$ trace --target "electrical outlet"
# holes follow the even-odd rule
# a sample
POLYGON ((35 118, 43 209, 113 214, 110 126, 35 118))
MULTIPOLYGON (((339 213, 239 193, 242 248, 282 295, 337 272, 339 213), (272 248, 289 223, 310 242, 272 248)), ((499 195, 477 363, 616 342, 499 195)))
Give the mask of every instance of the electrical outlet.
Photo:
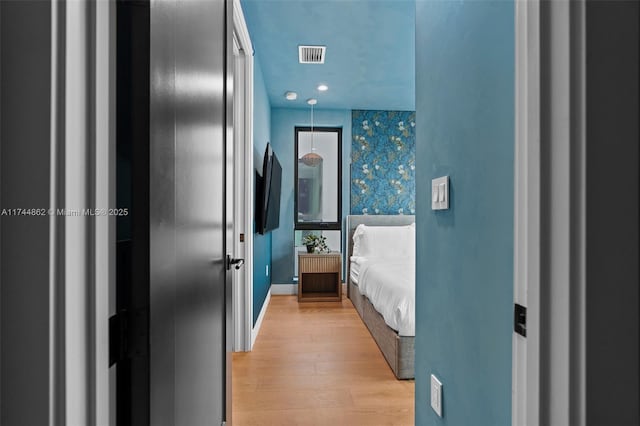
POLYGON ((431 378, 431 407, 436 413, 439 417, 443 417, 442 414, 442 384, 432 373, 431 378))

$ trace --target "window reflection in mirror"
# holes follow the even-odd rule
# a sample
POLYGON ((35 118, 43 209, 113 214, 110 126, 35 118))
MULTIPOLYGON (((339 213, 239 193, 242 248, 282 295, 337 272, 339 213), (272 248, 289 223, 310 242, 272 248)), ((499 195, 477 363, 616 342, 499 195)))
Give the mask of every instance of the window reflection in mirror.
POLYGON ((298 220, 301 222, 321 222, 323 217, 322 212, 323 203, 322 200, 323 178, 323 158, 315 159, 317 164, 306 165, 303 159, 298 159, 298 220))
POLYGON ((313 133, 310 128, 296 127, 296 177, 297 183, 296 187, 295 220, 296 229, 312 229, 320 227, 324 229, 340 229, 341 193, 341 128, 314 128, 313 133))

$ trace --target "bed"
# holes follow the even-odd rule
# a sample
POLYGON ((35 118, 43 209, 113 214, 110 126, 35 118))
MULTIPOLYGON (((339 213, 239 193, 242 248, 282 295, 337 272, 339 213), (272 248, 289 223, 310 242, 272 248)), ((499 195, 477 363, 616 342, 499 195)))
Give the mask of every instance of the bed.
POLYGON ((347 219, 348 277, 347 294, 398 379, 414 379, 415 300, 415 217, 407 215, 390 216, 386 215, 349 215, 347 219), (377 243, 370 244, 377 238, 377 243))

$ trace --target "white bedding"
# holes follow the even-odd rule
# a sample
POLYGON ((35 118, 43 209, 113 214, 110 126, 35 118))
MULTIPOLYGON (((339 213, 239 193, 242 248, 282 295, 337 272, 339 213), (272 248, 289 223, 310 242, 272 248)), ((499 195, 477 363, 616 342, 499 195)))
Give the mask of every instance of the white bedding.
POLYGON ((361 293, 369 299, 375 308, 383 317, 387 325, 396 331, 401 336, 415 336, 415 260, 411 258, 371 258, 355 256, 351 258, 351 271, 357 270, 357 281, 354 281, 358 286, 361 293))
POLYGON ((353 282, 353 283, 358 284, 359 280, 360 266, 360 264, 356 262, 351 262, 350 269, 350 277, 353 282))

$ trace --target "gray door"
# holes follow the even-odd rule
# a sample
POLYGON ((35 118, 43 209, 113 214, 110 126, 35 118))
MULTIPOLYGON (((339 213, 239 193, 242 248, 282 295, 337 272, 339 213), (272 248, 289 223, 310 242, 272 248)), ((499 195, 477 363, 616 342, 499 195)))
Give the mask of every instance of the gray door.
POLYGON ((205 1, 152 0, 150 11, 150 270, 150 424, 155 425, 220 425, 227 417, 227 398, 231 399, 227 375, 227 313, 231 308, 227 303, 226 238, 227 220, 225 208, 226 143, 228 132, 228 93, 232 90, 228 82, 227 57, 231 39, 228 18, 231 14, 231 2, 226 0, 205 1))

